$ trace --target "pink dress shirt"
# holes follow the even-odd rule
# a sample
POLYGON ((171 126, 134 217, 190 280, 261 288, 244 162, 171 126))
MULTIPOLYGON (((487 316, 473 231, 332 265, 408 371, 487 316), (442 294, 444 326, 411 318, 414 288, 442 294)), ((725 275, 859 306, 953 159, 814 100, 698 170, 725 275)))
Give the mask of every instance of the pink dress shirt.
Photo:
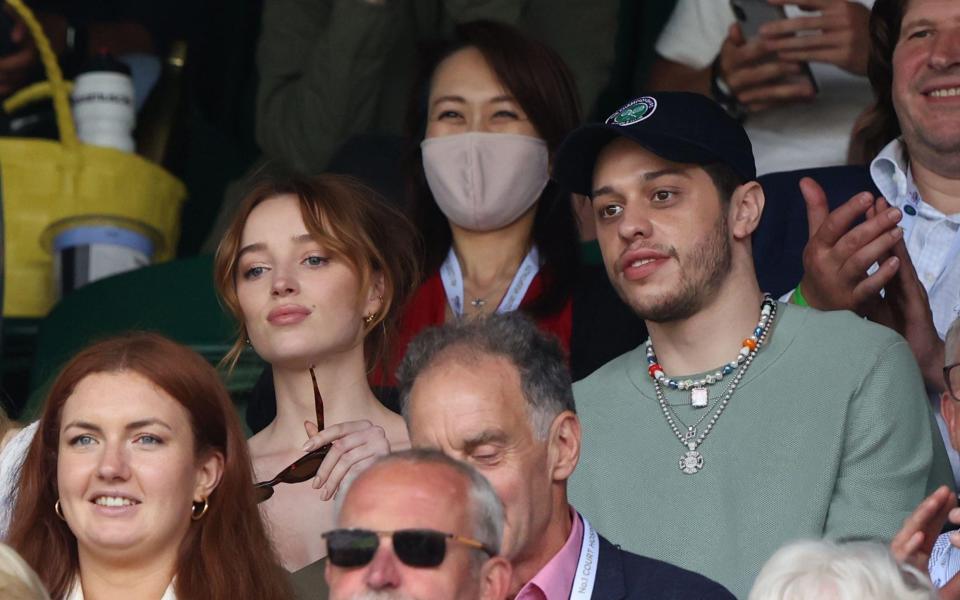
POLYGON ((583 537, 583 525, 579 514, 571 508, 571 512, 573 519, 571 533, 564 545, 536 575, 529 582, 524 585, 516 596, 514 600, 569 600, 579 560, 583 537))

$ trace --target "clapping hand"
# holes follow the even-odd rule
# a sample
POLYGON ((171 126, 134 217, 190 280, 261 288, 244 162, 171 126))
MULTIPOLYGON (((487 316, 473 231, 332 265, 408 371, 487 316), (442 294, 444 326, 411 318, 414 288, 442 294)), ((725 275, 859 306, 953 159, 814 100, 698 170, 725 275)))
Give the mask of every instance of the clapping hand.
MULTIPOLYGON (((883 297, 876 296, 868 303, 865 315, 872 320, 892 328, 905 337, 921 369, 926 386, 932 391, 943 392, 942 368, 944 364, 944 345, 935 327, 927 293, 917 274, 902 238, 886 253, 887 260, 895 260, 898 265, 895 275, 885 284, 883 297)), ((867 213, 867 224, 876 219, 891 208, 882 198, 867 213)))
MULTIPOLYGON (((891 541, 890 550, 898 562, 911 565, 922 573, 928 573, 928 565, 932 550, 939 534, 948 519, 955 524, 960 524, 960 511, 957 507, 957 496, 946 486, 941 486, 919 504, 912 514, 906 518, 901 528, 891 541)), ((940 599, 960 600, 960 575, 952 578, 940 591, 940 599)), ((957 546, 955 542, 952 534, 950 542, 957 546)))
POLYGON ((896 276, 901 258, 889 254, 891 249, 902 240, 902 230, 896 227, 902 216, 899 210, 888 207, 878 210, 874 208, 874 197, 868 192, 857 194, 831 212, 824 191, 813 179, 803 178, 799 184, 806 204, 809 232, 808 242, 803 252, 804 275, 799 287, 809 306, 823 310, 851 310, 863 314, 869 304, 879 298, 880 290, 896 276), (872 209, 872 217, 854 226, 857 219, 872 209), (868 270, 876 262, 880 267, 873 273, 868 275, 868 270))

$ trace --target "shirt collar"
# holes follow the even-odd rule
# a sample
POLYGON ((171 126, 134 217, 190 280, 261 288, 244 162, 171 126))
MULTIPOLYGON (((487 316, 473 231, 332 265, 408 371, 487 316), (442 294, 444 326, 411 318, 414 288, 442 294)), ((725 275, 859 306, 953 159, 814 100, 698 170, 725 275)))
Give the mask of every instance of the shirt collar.
POLYGON ((945 215, 934 207, 924 202, 915 185, 903 142, 898 138, 887 144, 870 164, 870 175, 881 194, 890 205, 902 209, 908 203, 913 205, 919 215, 929 220, 937 221, 943 219, 956 223, 960 223, 960 215, 945 215))
POLYGON ((583 537, 584 528, 579 514, 570 506, 572 521, 571 532, 563 547, 540 570, 531 580, 522 587, 515 599, 520 600, 532 592, 532 588, 538 588, 547 600, 565 600, 569 598, 578 566, 583 537))
MULTIPOLYGON (((66 595, 64 600, 84 600, 84 596, 80 578, 78 575, 74 580, 73 585, 66 595)), ((171 581, 160 600, 177 600, 174 590, 174 583, 171 581)))
POLYGON ((900 207, 906 201, 911 177, 909 166, 902 143, 899 139, 895 139, 886 145, 883 149, 870 164, 870 175, 878 189, 891 205, 900 207))

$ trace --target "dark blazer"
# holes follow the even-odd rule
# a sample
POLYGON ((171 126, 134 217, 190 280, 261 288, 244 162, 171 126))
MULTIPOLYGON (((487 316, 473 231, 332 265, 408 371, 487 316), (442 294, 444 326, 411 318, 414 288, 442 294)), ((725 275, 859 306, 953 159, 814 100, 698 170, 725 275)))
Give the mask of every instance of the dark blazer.
POLYGON ((734 596, 720 584, 701 575, 661 561, 627 552, 600 536, 599 541, 600 548, 597 571, 592 600, 638 600, 642 599, 661 600, 735 600, 734 596))

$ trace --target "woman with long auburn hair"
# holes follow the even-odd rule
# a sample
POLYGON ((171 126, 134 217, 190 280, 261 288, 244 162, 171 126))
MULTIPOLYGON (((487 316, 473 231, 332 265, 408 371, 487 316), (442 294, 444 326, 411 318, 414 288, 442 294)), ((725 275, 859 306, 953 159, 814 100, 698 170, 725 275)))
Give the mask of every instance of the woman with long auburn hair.
POLYGON ((343 478, 367 464, 377 455, 410 445, 403 419, 380 403, 368 384, 368 374, 385 354, 386 338, 393 331, 396 318, 415 284, 418 263, 415 232, 403 215, 377 199, 374 193, 353 179, 335 175, 305 176, 287 175, 259 181, 248 191, 218 248, 214 269, 215 283, 223 302, 238 321, 237 343, 226 359, 229 364, 247 343, 270 365, 263 386, 277 399, 269 423, 250 438, 249 445, 262 497, 262 511, 284 567, 295 572, 323 558, 326 549, 320 534, 334 526, 333 499, 343 478), (292 462, 297 461, 299 477, 283 478, 292 462))
POLYGON ((257 600, 290 598, 288 579, 279 567, 256 506, 248 451, 234 407, 215 370, 194 352, 157 334, 134 333, 93 344, 75 356, 63 369, 49 392, 38 427, 23 466, 8 542, 38 574, 54 600, 125 597, 152 600, 257 600))

